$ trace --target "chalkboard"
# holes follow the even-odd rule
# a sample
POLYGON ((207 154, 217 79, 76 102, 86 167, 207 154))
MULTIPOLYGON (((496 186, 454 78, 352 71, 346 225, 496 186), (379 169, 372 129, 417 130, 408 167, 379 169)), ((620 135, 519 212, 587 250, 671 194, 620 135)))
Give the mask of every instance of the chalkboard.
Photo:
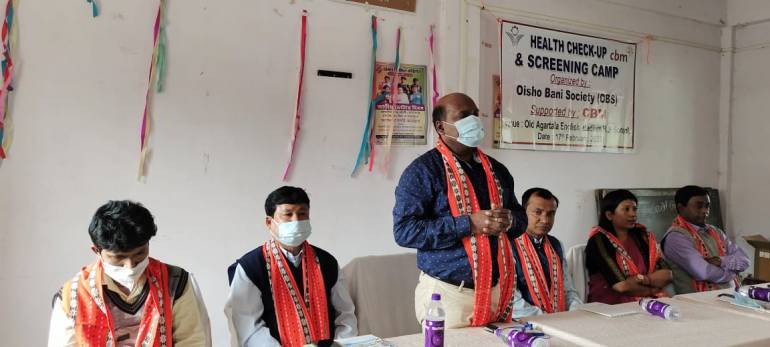
MULTIPOLYGON (((636 189, 628 189, 638 198, 638 210, 637 214, 638 222, 644 225, 655 234, 656 239, 660 242, 663 236, 670 226, 677 213, 674 198, 675 193, 678 188, 640 188, 636 189)), ((709 193, 711 202, 710 213, 707 223, 723 228, 719 196, 718 190, 711 188, 705 188, 709 193)), ((597 189, 595 193, 597 212, 600 211, 600 200, 607 193, 616 189, 597 189)))

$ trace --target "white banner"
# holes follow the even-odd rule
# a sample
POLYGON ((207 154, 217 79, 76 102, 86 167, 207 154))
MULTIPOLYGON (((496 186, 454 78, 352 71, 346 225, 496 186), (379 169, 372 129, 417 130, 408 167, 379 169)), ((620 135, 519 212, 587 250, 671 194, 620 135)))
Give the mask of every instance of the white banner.
POLYGON ((627 153, 634 150, 634 88, 636 53, 636 44, 570 33, 503 21, 500 28, 502 109, 500 137, 497 142, 500 148, 543 150, 627 153))

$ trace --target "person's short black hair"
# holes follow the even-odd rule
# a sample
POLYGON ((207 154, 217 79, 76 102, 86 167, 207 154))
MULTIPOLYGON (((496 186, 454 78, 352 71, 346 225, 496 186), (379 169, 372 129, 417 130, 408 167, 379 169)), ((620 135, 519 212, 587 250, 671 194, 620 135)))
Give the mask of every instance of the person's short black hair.
POLYGON ((446 108, 442 105, 436 105, 433 110, 432 114, 432 118, 434 126, 435 128, 435 123, 440 121, 444 121, 446 116, 446 108))
POLYGON ((688 185, 681 188, 676 191, 674 199, 677 206, 681 205, 686 206, 692 197, 703 196, 710 196, 707 190, 699 186, 692 185, 688 185))
POLYGON ((526 208, 530 198, 533 196, 537 196, 547 200, 555 200, 557 208, 559 204, 559 199, 548 190, 544 188, 535 187, 529 189, 523 193, 522 198, 522 206, 526 208))
POLYGON ((145 245, 158 231, 152 215, 144 206, 139 203, 127 200, 120 201, 110 201, 98 208, 91 221, 88 231, 93 244, 97 249, 121 252, 129 251, 145 245))
POLYGON ((310 201, 308 195, 302 188, 287 186, 282 186, 269 194, 265 202, 265 211, 267 216, 273 216, 278 205, 285 204, 303 204, 310 205, 310 201))
POLYGON ((620 189, 607 193, 601 200, 600 205, 599 226, 609 231, 613 231, 614 227, 611 221, 606 216, 606 212, 614 212, 621 203, 626 200, 632 200, 637 203, 638 203, 637 197, 629 191, 624 189, 620 189))

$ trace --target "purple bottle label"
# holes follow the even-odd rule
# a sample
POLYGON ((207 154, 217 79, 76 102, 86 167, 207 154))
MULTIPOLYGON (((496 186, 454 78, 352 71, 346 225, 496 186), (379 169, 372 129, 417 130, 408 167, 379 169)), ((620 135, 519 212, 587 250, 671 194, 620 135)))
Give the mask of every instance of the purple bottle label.
POLYGON ((541 336, 535 336, 531 334, 522 331, 512 330, 508 335, 508 343, 510 347, 529 347, 533 346, 536 341, 541 336))
POLYGON ((665 318, 665 309, 669 307, 671 305, 669 305, 657 300, 649 300, 644 308, 649 313, 653 315, 658 316, 662 318, 665 318))
POLYGON ((767 302, 770 302, 770 289, 766 288, 756 287, 752 287, 748 289, 748 296, 753 299, 759 300, 767 302))
POLYGON ((444 321, 436 321, 424 320, 424 327, 425 347, 444 347, 444 321))

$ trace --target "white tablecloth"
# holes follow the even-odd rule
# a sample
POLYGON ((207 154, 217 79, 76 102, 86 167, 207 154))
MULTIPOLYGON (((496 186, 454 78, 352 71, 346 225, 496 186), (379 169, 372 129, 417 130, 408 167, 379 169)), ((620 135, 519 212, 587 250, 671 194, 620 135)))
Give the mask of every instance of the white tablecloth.
MULTIPOLYGON (((745 309, 716 299, 718 293, 732 293, 732 289, 716 291, 679 295, 674 298, 665 298, 660 300, 677 306, 682 311, 682 318, 677 321, 669 321, 643 312, 637 303, 627 303, 621 305, 638 309, 640 314, 611 318, 582 310, 530 317, 527 320, 551 336, 551 346, 620 346, 625 347, 648 346, 770 346, 770 314, 745 309)), ((506 346, 497 337, 481 328, 449 329, 445 334, 445 347, 506 346)), ((424 347, 422 333, 386 339, 399 347, 424 347)))
MULTIPOLYGON (((660 300, 678 306, 683 316, 679 321, 669 321, 644 313, 626 316, 611 318, 580 310, 555 314, 531 317, 528 320, 548 334, 583 346, 621 346, 625 347, 646 346, 726 346, 745 345, 770 346, 770 324, 766 321, 753 317, 715 309, 706 304, 668 298, 660 300)), ((627 303, 622 305, 639 307, 637 303, 627 303)))
MULTIPOLYGON (((724 289, 713 291, 692 293, 688 294, 677 295, 673 298, 680 300, 704 304, 716 310, 725 311, 732 313, 748 316, 764 320, 770 321, 770 313, 758 311, 748 308, 734 305, 728 302, 718 299, 718 295, 722 293, 732 294, 735 289, 724 289)), ((767 283, 756 286, 767 287, 767 283)))
MULTIPOLYGON (((504 347, 507 345, 495 335, 486 331, 482 328, 464 328, 462 329, 449 329, 445 331, 445 347, 472 347, 493 346, 504 347)), ((422 334, 416 334, 385 339, 398 347, 424 347, 424 338, 422 334)), ((551 338, 550 347, 566 347, 577 346, 576 344, 557 338, 551 338)), ((502 327, 506 324, 497 324, 502 327)))

